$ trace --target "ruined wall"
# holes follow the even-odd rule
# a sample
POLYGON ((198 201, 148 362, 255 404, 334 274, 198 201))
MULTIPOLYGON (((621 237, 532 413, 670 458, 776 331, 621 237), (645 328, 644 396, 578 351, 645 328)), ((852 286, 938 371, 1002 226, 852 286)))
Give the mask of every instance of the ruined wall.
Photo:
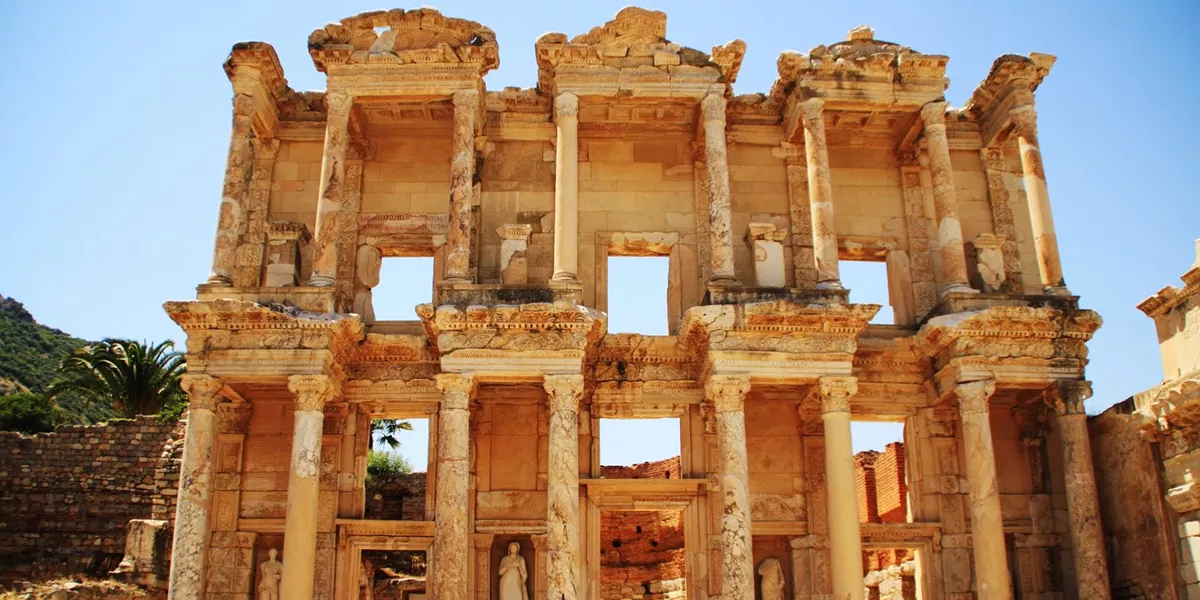
MULTIPOLYGON (((600 595, 603 600, 659 600, 685 597, 686 555, 684 545, 683 514, 678 511, 654 511, 620 512, 613 511, 601 513, 601 570, 600 595)), ((601 466, 604 478, 649 479, 680 479, 680 456, 629 466, 601 466)))
POLYGON ((365 518, 379 520, 425 520, 427 476, 425 472, 410 473, 368 478, 366 489, 366 507, 365 518))
POLYGON ((886 444, 884 453, 871 450, 860 452, 855 455, 855 478, 860 522, 885 523, 907 522, 908 492, 905 477, 905 453, 904 444, 900 442, 886 444))
POLYGON ((880 453, 872 450, 867 450, 854 455, 855 477, 855 486, 859 518, 860 522, 878 522, 879 517, 878 510, 875 468, 875 462, 880 453))
POLYGON ((96 426, 61 426, 53 433, 30 436, 4 432, 0 437, 0 525, 0 581, 84 572, 99 573, 115 567, 124 553, 127 521, 165 511, 168 504, 154 504, 159 490, 156 474, 166 443, 176 426, 148 416, 96 426))
POLYGON ((614 479, 618 478, 631 479, 681 479, 681 465, 679 455, 663 460, 640 463, 632 466, 601 466, 602 477, 614 479))

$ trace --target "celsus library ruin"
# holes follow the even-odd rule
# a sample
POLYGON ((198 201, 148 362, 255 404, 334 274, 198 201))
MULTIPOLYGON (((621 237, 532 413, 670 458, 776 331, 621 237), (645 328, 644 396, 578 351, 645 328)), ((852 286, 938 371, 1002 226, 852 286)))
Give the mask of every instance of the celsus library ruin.
POLYGON ((130 523, 118 574, 168 590, 173 600, 755 600, 1200 598, 1200 325, 1200 265, 1138 307, 1157 323, 1166 380, 1089 420, 1088 346, 1102 319, 1070 292, 1063 275, 1039 142, 1035 95, 1056 62, 1049 54, 1001 55, 960 108, 945 101, 947 57, 880 40, 869 26, 855 27, 843 41, 779 55, 775 83, 762 93, 732 94, 747 45, 739 39, 704 52, 667 40, 667 14, 631 7, 583 34, 546 33, 534 42, 538 80, 529 88, 486 89, 483 77, 499 66, 497 36, 487 26, 427 9, 363 12, 311 32, 307 47, 327 89, 300 93, 289 87, 274 48, 263 42, 236 43, 224 67, 233 88, 233 123, 211 270, 194 300, 166 302, 166 313, 187 333, 186 434, 176 430, 149 478, 160 482, 150 510, 130 523), (668 264, 665 284, 638 291, 667 309, 666 336, 609 331, 609 275, 615 258, 655 259, 668 264), (397 419, 428 423, 428 462, 382 489, 366 485, 374 422, 397 419), (678 457, 627 466, 601 464, 602 444, 640 444, 601 435, 615 419, 665 419, 679 428, 678 457), (430 291, 415 320, 389 320, 373 297, 385 262, 430 260, 434 275, 402 285, 430 291), (872 323, 883 305, 860 302, 840 272, 850 262, 878 264, 894 322, 872 323), (877 452, 853 452, 851 421, 902 425, 903 438, 877 452))

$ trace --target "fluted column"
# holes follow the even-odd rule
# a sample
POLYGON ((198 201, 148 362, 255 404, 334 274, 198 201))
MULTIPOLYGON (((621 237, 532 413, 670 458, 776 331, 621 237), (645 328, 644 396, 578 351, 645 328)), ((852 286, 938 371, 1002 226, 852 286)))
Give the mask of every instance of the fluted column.
POLYGON ((836 230, 834 219, 833 195, 823 114, 823 100, 812 98, 799 104, 805 139, 809 202, 811 214, 812 240, 817 272, 817 287, 821 289, 841 289, 836 230))
POLYGON ((727 284, 735 282, 732 218, 726 137, 726 99, 722 93, 710 93, 701 100, 701 107, 705 138, 705 160, 707 171, 707 188, 709 200, 709 237, 711 268, 711 282, 727 284))
POLYGON ((447 242, 448 247, 444 281, 455 283, 466 283, 470 281, 470 264, 473 224, 474 175, 476 158, 475 151, 475 131, 480 99, 479 90, 456 91, 453 96, 454 118, 451 171, 451 196, 447 242))
POLYGON ((578 113, 579 99, 574 93, 565 92, 558 95, 555 100, 555 118, 557 134, 556 151, 554 249, 554 260, 553 279, 572 281, 578 280, 578 113))
POLYGON ((1007 558, 993 441, 989 416, 989 400, 995 389, 994 379, 958 384, 955 389, 959 404, 967 462, 967 475, 970 491, 971 532, 975 569, 976 590, 979 600, 1012 600, 1011 578, 1007 558))
POLYGON ((862 600, 864 596, 861 535, 859 523, 855 482, 855 470, 851 431, 850 399, 857 391, 856 377, 826 377, 819 380, 819 387, 823 425, 824 423, 828 526, 830 543, 833 596, 834 600, 862 600))
POLYGON ((1063 276, 1054 223, 1050 206, 1042 158, 1037 133, 1037 116, 1033 106, 1026 105, 1015 108, 1009 112, 1018 140, 1024 183, 1030 214, 1031 225, 1043 288, 1046 293, 1061 295, 1069 295, 1063 276))
POLYGON ((579 402, 583 389, 582 375, 546 375, 544 381, 544 387, 548 395, 549 415, 547 490, 548 503, 547 524, 547 597, 556 600, 576 600, 582 596, 578 588, 580 560, 579 506, 579 442, 578 419, 579 402))
POLYGON ((211 500, 212 449, 215 430, 214 423, 216 406, 220 399, 218 394, 223 385, 219 380, 208 375, 186 374, 181 377, 181 386, 189 397, 187 425, 180 473, 169 580, 169 600, 199 600, 204 597, 205 561, 209 531, 211 500))
POLYGON ((1063 455, 1063 464, 1070 534, 1072 542, 1079 598, 1105 600, 1111 597, 1104 538, 1102 528, 1084 401, 1091 396, 1091 383, 1086 381, 1061 381, 1047 391, 1047 399, 1055 411, 1063 455))
POLYGON ((210 275, 206 283, 210 285, 225 286, 231 285, 240 238, 245 229, 248 207, 249 187, 253 157, 251 144, 252 126, 256 103, 255 98, 248 90, 258 83, 243 71, 233 77, 232 81, 234 89, 232 129, 225 173, 210 275))
POLYGON ((432 597, 441 600, 468 600, 468 576, 470 565, 470 549, 468 508, 470 427, 469 405, 476 386, 473 374, 446 373, 437 375, 437 384, 443 395, 438 414, 437 463, 435 505, 435 527, 433 547, 431 591, 432 597))
POLYGON ((313 594, 317 531, 320 464, 325 404, 334 397, 334 384, 329 377, 321 375, 292 375, 288 381, 288 387, 294 396, 295 404, 291 459, 287 493, 287 509, 284 532, 283 567, 280 591, 281 598, 311 598, 313 594))
POLYGON ((938 240, 941 260, 941 273, 942 293, 953 292, 973 292, 968 279, 962 230, 957 209, 957 199, 946 133, 945 114, 948 102, 929 102, 921 110, 932 181, 938 240))
POLYGON ((713 402, 716 414, 720 485, 723 502, 721 529, 723 555, 721 599, 726 600, 753 600, 755 596, 753 586, 754 582, 748 476, 748 466, 744 412, 744 399, 750 388, 748 376, 715 375, 709 378, 706 387, 706 396, 713 402))
POLYGON ((342 209, 346 170, 346 153, 350 142, 348 129, 350 112, 353 104, 353 98, 344 92, 335 91, 326 93, 326 128, 316 215, 313 268, 308 286, 329 287, 335 284, 338 262, 350 257, 339 257, 337 240, 342 209))

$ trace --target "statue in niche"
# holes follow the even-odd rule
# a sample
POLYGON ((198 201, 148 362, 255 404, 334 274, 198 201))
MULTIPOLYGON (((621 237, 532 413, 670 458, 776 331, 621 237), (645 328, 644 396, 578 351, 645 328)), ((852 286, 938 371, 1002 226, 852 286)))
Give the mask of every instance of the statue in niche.
POLYGON ((259 582, 257 588, 257 600, 279 600, 280 596, 280 583, 282 572, 282 563, 277 559, 278 553, 278 549, 272 548, 268 552, 268 560, 263 562, 259 566, 259 582))
POLYGON ((758 569, 758 573, 761 577, 760 598, 763 600, 783 600, 785 592, 785 583, 784 574, 780 562, 774 558, 766 558, 760 565, 758 569))
POLYGON ((499 586, 499 600, 528 600, 526 581, 527 581, 527 572, 525 560, 520 554, 520 543, 514 541, 508 545, 508 553, 501 561, 498 573, 500 577, 499 586))

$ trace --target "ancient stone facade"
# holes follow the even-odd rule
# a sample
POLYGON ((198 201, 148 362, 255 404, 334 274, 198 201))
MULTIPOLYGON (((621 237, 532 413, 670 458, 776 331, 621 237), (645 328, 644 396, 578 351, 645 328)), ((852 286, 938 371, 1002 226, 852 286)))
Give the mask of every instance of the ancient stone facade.
POLYGON ((167 302, 165 311, 186 331, 192 411, 183 459, 171 583, 174 598, 249 598, 270 549, 281 549, 283 597, 350 600, 358 593, 364 551, 428 552, 428 593, 439 600, 500 598, 498 569, 513 542, 529 573, 521 596, 539 600, 600 599, 602 516, 619 511, 671 511, 682 515, 685 592, 691 598, 864 598, 863 550, 912 549, 923 598, 1105 597, 1103 557, 1083 416, 1087 343, 1101 322, 1064 287, 1036 132, 1034 94, 1055 61, 1045 54, 1001 56, 963 108, 944 102, 946 58, 877 39, 869 27, 855 28, 844 42, 779 56, 777 82, 765 93, 732 95, 747 44, 737 40, 703 52, 666 39, 666 14, 631 7, 581 36, 549 33, 536 40, 537 87, 488 91, 482 77, 498 65, 497 37, 488 27, 428 10, 363 12, 312 32, 308 49, 328 89, 301 93, 288 88, 273 48, 262 42, 238 43, 225 65, 234 88, 233 125, 212 273, 195 300, 167 302), (365 467, 371 418, 430 419, 429 500, 423 521, 366 519, 365 467), (904 422, 908 510, 900 522, 860 523, 856 511, 851 426, 852 419, 904 422), (607 478, 599 465, 600 421, 607 418, 678 418, 681 450, 678 479, 607 478), (607 332, 608 258, 667 257, 667 307, 669 336, 607 332), (396 255, 434 258, 433 302, 418 307, 419 323, 376 322, 370 304, 380 262, 396 255), (863 303, 841 284, 839 261, 884 262, 895 325, 868 325, 881 306, 863 303))

